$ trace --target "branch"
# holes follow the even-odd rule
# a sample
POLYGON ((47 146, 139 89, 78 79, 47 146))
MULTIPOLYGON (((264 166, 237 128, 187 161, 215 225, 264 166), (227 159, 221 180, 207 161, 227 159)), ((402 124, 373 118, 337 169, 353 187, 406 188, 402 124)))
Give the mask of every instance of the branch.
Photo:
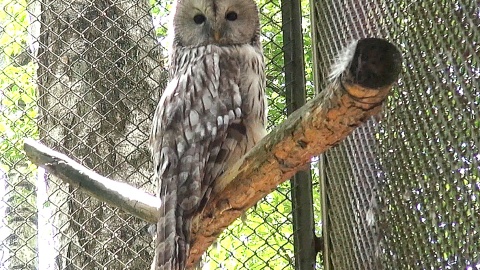
POLYGON ((99 200, 107 203, 151 223, 156 223, 158 218, 158 209, 160 205, 160 199, 135 187, 122 182, 115 181, 102 176, 92 171, 71 159, 65 155, 55 151, 42 144, 31 139, 25 139, 24 144, 24 149, 28 157, 33 163, 46 169, 47 171, 63 180, 66 183, 78 188, 99 200))
POLYGON ((296 111, 285 121, 263 139, 216 182, 214 191, 204 211, 195 217, 192 226, 192 241, 188 263, 190 267, 196 263, 204 252, 225 228, 250 207, 271 192, 280 184, 291 177, 299 170, 307 169, 312 157, 319 155, 342 141, 358 126, 380 111, 382 104, 398 77, 401 66, 401 54, 392 44, 380 39, 364 39, 350 45, 341 55, 332 72, 332 83, 313 99, 296 111))
MULTIPOLYGON (((342 141, 358 126, 372 116, 379 113, 383 102, 397 79, 401 66, 401 55, 393 45, 381 39, 364 39, 350 45, 341 56, 333 68, 331 83, 317 96, 294 113, 283 123, 276 128, 242 158, 217 181, 212 195, 204 210, 195 217, 192 224, 192 241, 188 263, 189 267, 195 264, 204 252, 224 229, 249 208, 272 191, 280 184, 291 177, 299 170, 307 169, 312 157, 319 155, 342 141)), ((110 180, 90 171, 67 157, 31 140, 25 140, 25 151, 32 162, 47 169, 51 173, 58 176, 68 183, 80 188, 100 200, 106 202, 142 219, 153 223, 157 222, 159 199, 155 197, 126 184, 110 180)))

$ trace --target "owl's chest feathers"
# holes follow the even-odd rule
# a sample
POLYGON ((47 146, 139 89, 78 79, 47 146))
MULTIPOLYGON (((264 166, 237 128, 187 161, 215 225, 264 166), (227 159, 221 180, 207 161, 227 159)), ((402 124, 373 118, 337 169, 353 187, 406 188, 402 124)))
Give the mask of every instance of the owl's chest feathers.
POLYGON ((178 88, 178 92, 172 94, 183 99, 189 98, 191 102, 196 102, 203 101, 206 91, 214 99, 218 99, 226 103, 232 103, 233 106, 239 106, 242 112, 242 117, 249 117, 253 112, 255 118, 263 119, 265 116, 265 89, 264 64, 263 55, 261 49, 248 44, 243 45, 229 46, 222 46, 210 45, 198 47, 184 47, 176 49, 173 54, 172 63, 172 78, 184 77, 188 80, 183 82, 186 86, 178 88), (237 99, 238 94, 241 99, 237 99))

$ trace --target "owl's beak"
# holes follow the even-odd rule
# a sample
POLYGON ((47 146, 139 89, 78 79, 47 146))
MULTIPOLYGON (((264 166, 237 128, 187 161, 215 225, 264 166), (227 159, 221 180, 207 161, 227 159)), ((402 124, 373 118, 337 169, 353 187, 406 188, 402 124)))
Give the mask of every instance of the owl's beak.
POLYGON ((215 42, 219 42, 222 36, 221 35, 220 31, 216 30, 214 30, 213 35, 215 42))

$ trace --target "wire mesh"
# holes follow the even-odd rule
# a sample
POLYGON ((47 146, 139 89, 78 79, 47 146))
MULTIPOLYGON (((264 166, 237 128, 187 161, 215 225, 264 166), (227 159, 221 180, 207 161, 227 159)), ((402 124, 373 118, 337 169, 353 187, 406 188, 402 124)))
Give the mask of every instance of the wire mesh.
POLYGON ((315 47, 319 65, 318 81, 324 84, 328 67, 334 56, 349 40, 369 36, 383 37, 397 44, 404 54, 404 69, 399 84, 389 99, 382 119, 371 119, 368 124, 357 130, 343 143, 325 155, 325 191, 328 213, 324 221, 326 233, 326 265, 328 269, 477 269, 480 265, 478 204, 480 159, 479 152, 479 101, 480 9, 477 1, 316 1, 314 5, 315 47))
MULTIPOLYGON (((31 165, 22 153, 22 138, 34 137, 74 157, 91 168, 109 177, 126 181, 152 191, 150 158, 146 147, 151 116, 166 77, 164 69, 165 57, 165 32, 170 2, 118 1, 40 1, 2 0, 0 11, 2 53, 0 59, 0 196, 0 269, 148 269, 153 249, 145 223, 95 201, 31 165)), ((480 7, 475 1, 345 1, 312 1, 317 78, 320 89, 335 54, 352 39, 369 36, 381 36, 397 44, 404 53, 405 65, 402 77, 385 109, 383 119, 373 119, 325 156, 325 206, 328 214, 323 222, 326 245, 324 257, 327 269, 473 269, 479 266, 478 234, 479 158, 479 45, 480 7)), ((206 269, 293 269, 294 259, 290 188, 286 183, 248 212, 246 221, 238 221, 228 228, 204 259, 206 269)), ((262 39, 267 60, 267 75, 270 110, 268 123, 273 126, 286 117, 286 107, 281 3, 273 1, 258 1, 262 19, 262 39)), ((312 94, 311 65, 306 65, 307 89, 312 94)), ((312 63, 311 54, 305 54, 306 63, 312 63)), ((308 29, 309 20, 305 17, 303 29, 308 29)), ((311 46, 307 32, 304 45, 311 46)))
MULTIPOLYGON (((166 35, 171 1, 115 1, 81 0, 70 1, 50 0, 31 1, 19 0, 2 0, 0 11, 1 34, 0 41, 3 50, 0 59, 0 150, 0 172, 5 172, 5 177, 0 177, 0 269, 149 269, 152 258, 153 248, 148 224, 93 199, 32 165, 22 151, 23 138, 33 137, 66 154, 99 173, 113 179, 126 181, 153 193, 152 170, 147 144, 152 116, 160 93, 166 82, 165 66, 168 42, 166 35)), ((294 264, 293 235, 289 184, 284 184, 249 211, 245 220, 239 220, 229 227, 203 259, 204 269, 292 269, 294 264)), ((270 107, 269 116, 269 129, 286 118, 283 41, 281 7, 279 1, 258 1, 262 25, 262 39, 267 65, 267 89, 270 107)), ((303 26, 306 34, 309 27, 308 22, 303 26)))

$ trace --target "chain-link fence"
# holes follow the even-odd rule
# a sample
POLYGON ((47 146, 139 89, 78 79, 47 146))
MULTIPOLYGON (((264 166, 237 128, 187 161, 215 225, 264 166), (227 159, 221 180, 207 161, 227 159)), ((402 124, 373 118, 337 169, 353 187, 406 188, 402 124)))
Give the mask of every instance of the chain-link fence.
POLYGON ((325 84, 324 70, 332 61, 332 57, 348 40, 368 36, 383 37, 398 45, 404 56, 404 67, 400 81, 390 97, 381 119, 371 119, 368 124, 358 129, 343 143, 325 155, 324 200, 328 213, 324 223, 326 234, 325 266, 329 269, 478 269, 480 265, 479 175, 480 165, 479 147, 480 99, 480 6, 478 1, 315 1, 313 11, 315 50, 320 68, 317 79, 319 85, 325 84))
MULTIPOLYGON (((0 63, 0 93, 1 169, 7 177, 1 177, 0 269, 149 269, 153 255, 152 236, 147 232, 148 224, 97 201, 30 164, 22 152, 23 138, 32 137, 70 156, 97 172, 110 178, 128 182, 153 193, 151 160, 147 144, 153 112, 166 81, 166 73, 168 13, 172 6, 171 1, 112 1, 90 0, 63 1, 59 0, 2 0, 0 11, 2 53, 0 63)), ((289 184, 284 184, 248 212, 245 220, 236 222, 228 228, 203 259, 205 269, 292 269, 294 261, 293 234, 289 184)), ((270 111, 268 126, 272 127, 286 118, 286 104, 284 52, 289 50, 289 45, 284 46, 284 32, 282 28, 282 8, 279 1, 258 1, 263 31, 262 40, 266 57, 270 111)), ((303 34, 309 34, 309 20, 306 16, 303 34)))
MULTIPOLYGON (((479 240, 479 148, 480 7, 475 1, 310 1, 311 14, 308 1, 257 0, 261 14, 264 52, 267 59, 267 83, 269 102, 269 126, 276 125, 313 93, 313 73, 317 90, 322 89, 329 66, 339 50, 352 39, 369 36, 383 37, 398 45, 404 54, 404 72, 386 105, 382 119, 373 119, 358 129, 343 143, 322 156, 314 165, 312 185, 305 185, 308 174, 298 175, 292 185, 284 184, 249 211, 245 220, 238 220, 224 232, 202 260, 206 269, 312 269, 311 244, 300 241, 313 241, 312 228, 319 237, 324 232, 324 249, 316 269, 476 269, 480 263, 479 240), (305 87, 306 96, 294 91, 305 87), (307 63, 302 74, 300 64, 303 60, 307 63), (304 205, 308 196, 314 205, 304 205), (313 26, 310 40, 310 19, 313 26)), ((31 0, 0 0, 0 45, 2 49, 0 62, 0 269, 149 269, 153 252, 151 237, 144 222, 94 200, 30 164, 21 151, 24 137, 33 137, 70 156, 103 175, 130 183, 153 193, 152 171, 147 144, 151 118, 165 80, 167 14, 171 8, 170 1, 31 0)))

